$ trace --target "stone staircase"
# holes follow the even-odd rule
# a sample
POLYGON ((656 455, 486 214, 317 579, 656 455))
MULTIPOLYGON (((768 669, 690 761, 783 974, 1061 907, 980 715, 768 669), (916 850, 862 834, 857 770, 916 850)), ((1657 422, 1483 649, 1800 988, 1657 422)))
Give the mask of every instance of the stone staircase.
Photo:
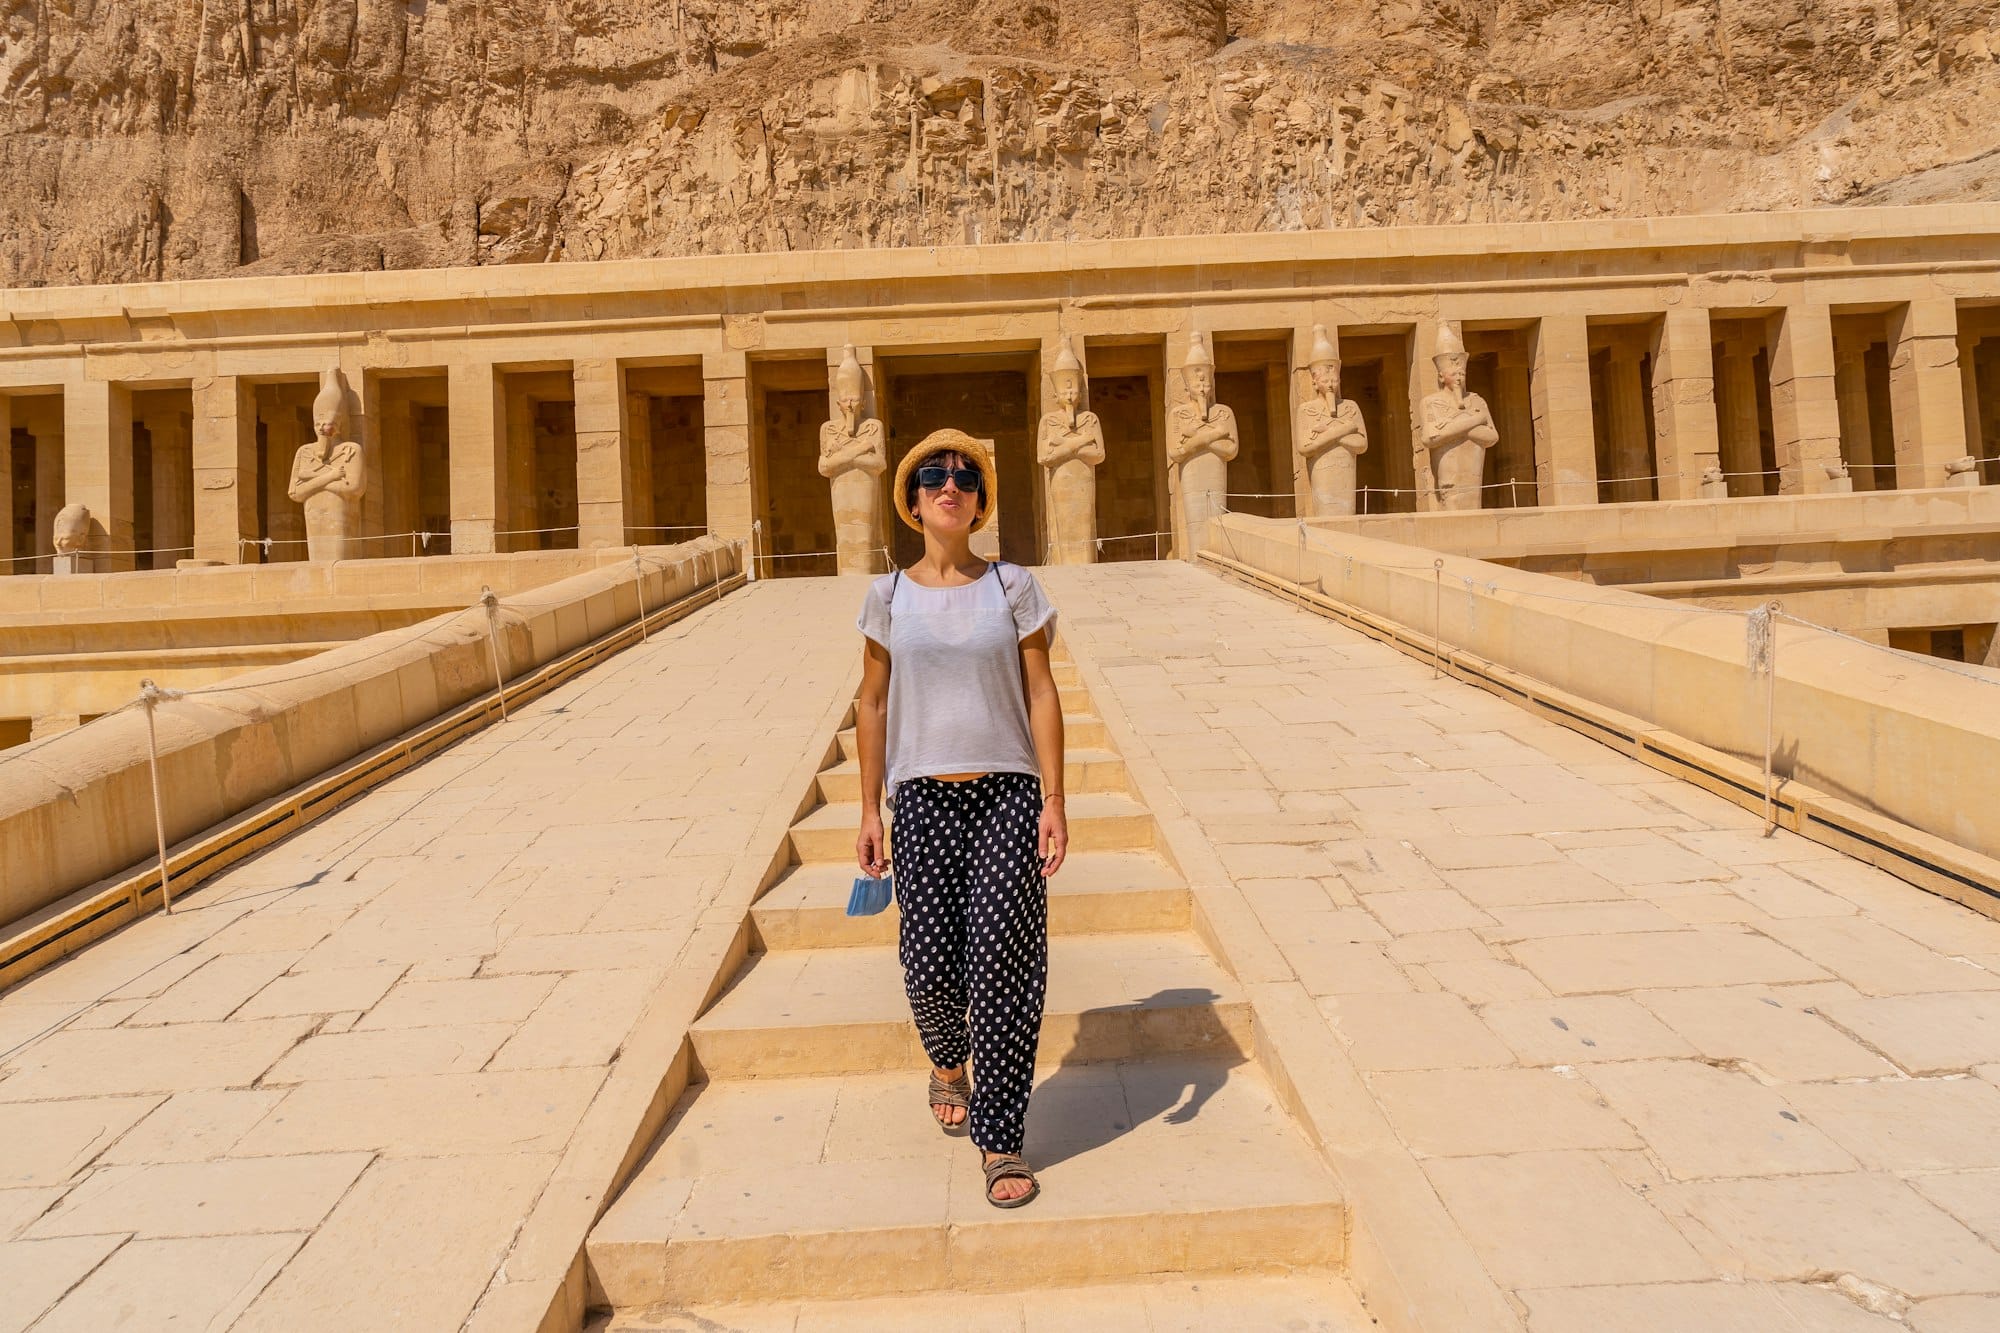
POLYGON ((697 1075, 638 1173, 594 1229, 586 1249, 602 1330, 1001 1328, 1362 1330, 1373 1325, 1341 1277, 1347 1223, 1339 1188, 1254 1063, 1253 1017, 1243 991, 1194 933, 1190 890, 1161 847, 1153 815, 1137 799, 1072 662, 1056 664, 1066 713, 1071 852, 1050 886, 1050 981, 1025 1153, 1042 1178, 1043 1194, 1025 1209, 997 1210, 985 1202, 977 1149, 938 1130, 923 1099, 926 1061, 903 998, 894 909, 870 919, 844 916, 860 807, 852 725, 816 781, 818 804, 791 827, 789 864, 751 909, 752 954, 690 1032, 697 1075))

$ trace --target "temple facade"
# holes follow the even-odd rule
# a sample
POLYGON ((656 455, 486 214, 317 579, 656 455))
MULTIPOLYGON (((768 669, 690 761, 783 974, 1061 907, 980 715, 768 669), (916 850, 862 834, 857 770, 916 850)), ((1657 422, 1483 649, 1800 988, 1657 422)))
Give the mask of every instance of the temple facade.
POLYGON ((1197 509, 1209 514, 1220 473, 1225 508, 1269 517, 1655 502, 2000 484, 2000 222, 1982 205, 1478 227, 1159 238, 1145 241, 731 256, 0 292, 0 476, 8 477, 0 567, 18 575, 304 560, 312 556, 295 458, 359 454, 342 540, 319 546, 349 559, 590 549, 713 534, 751 539, 760 576, 834 573, 908 560, 915 535, 869 515, 866 485, 886 486, 894 458, 929 430, 950 424, 993 442, 1003 511, 991 529, 997 554, 1021 563, 1152 558, 1187 551, 1183 469, 1201 467, 1197 509), (323 435, 334 419, 327 383, 346 395, 342 440, 323 435), (870 433, 885 437, 890 469, 871 471, 870 433), (1340 470, 1311 465, 1339 438, 1340 470), (59 512, 88 525, 58 543, 59 512))

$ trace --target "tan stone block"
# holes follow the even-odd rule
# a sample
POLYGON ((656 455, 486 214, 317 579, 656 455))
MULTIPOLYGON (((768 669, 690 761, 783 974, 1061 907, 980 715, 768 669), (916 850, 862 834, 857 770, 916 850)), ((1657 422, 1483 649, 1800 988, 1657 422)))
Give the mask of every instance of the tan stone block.
POLYGON ((1852 1169, 1855 1160, 1787 1103, 1787 1099, 1744 1074, 1690 1060, 1621 1063, 1591 1067, 1584 1075, 1624 1119, 1636 1127, 1671 1178, 1682 1179, 1803 1173, 1852 1169))
POLYGON ((1658 900, 1659 909, 1680 924, 1699 925, 1726 923, 1741 923, 1754 924, 1770 919, 1768 915, 1733 893, 1716 892, 1668 896, 1658 900))
POLYGON ((357 1026, 358 1030, 411 1027, 476 1025, 487 1023, 517 1023, 524 1020, 543 1003, 559 979, 552 976, 525 975, 438 981, 403 981, 392 987, 357 1026))
POLYGON ((1959 1173, 1921 1175, 1910 1178, 1908 1183, 1932 1202, 1943 1208, 1991 1244, 2000 1245, 2000 1171, 1972 1171, 1959 1173))
POLYGON ((2000 1324, 2000 1295, 1959 1295, 1941 1297, 1921 1302, 1908 1313, 1908 1326, 1920 1333, 1984 1333, 2000 1324))
POLYGON ((519 934, 508 941, 481 969, 484 976, 497 977, 512 973, 538 973, 633 969, 656 972, 669 965, 684 940, 683 931, 652 931, 519 934))
POLYGON ((286 971, 300 955, 289 951, 224 955, 215 958, 138 1011, 131 1021, 133 1027, 173 1023, 208 1023, 230 1018, 248 999, 286 971))
POLYGON ((519 1030, 513 1023, 483 1024, 329 1032, 324 1029, 291 1050, 264 1075, 266 1085, 286 1085, 338 1079, 368 1079, 431 1074, 472 1074, 484 1069, 496 1050, 519 1030))
POLYGON ((1484 927, 1492 924, 1493 918, 1453 891, 1444 889, 1421 889, 1400 892, 1372 893, 1365 896, 1364 905, 1388 930, 1397 935, 1484 927))
POLYGON ((122 1234, 0 1243, 0 1290, 8 1296, 0 1308, 0 1329, 10 1333, 21 1333, 128 1239, 122 1234))
POLYGON ((560 1149, 568 1140, 603 1078, 602 1070, 536 1070, 353 1079, 303 1084, 237 1145, 236 1154, 317 1153, 374 1150, 397 1156, 434 1156, 446 1153, 545 1152, 560 1149))
POLYGON ((99 1267, 36 1326, 38 1330, 92 1333, 119 1327, 227 1327, 249 1304, 305 1240, 304 1234, 277 1234, 213 1236, 131 1241, 99 1267))
POLYGON ((122 1138, 101 1159, 106 1164, 137 1164, 209 1160, 220 1156, 284 1097, 281 1090, 232 1089, 178 1092, 122 1138))
POLYGON ((1651 902, 1626 900, 1597 903, 1545 904, 1494 909, 1492 923, 1477 930, 1480 938, 1493 943, 1514 943, 1527 939, 1560 936, 1633 933, 1680 929, 1685 924, 1651 902))
POLYGON ((1399 964, 1465 960, 1492 960, 1495 952, 1470 930, 1454 930, 1403 935, 1385 944, 1384 953, 1390 960, 1399 964))
POLYGON ((645 971, 582 972, 563 977, 549 997, 506 1043, 489 1064, 492 1069, 509 1069, 607 1065, 616 1057, 634 1023, 660 982, 661 973, 645 971))
POLYGON ((1273 843, 1252 843, 1226 846, 1217 849, 1230 876, 1235 879, 1275 877, 1312 877, 1333 873, 1337 868, 1318 845, 1296 845, 1273 843))
POLYGON ((1937 953, 1873 921, 1842 917, 1773 921, 1762 927, 1763 932, 1832 971, 1866 995, 1893 995, 1932 991, 2000 990, 2000 975, 1937 953))
POLYGON ((1380 946, 1280 938, 1277 945, 1301 984, 1314 996, 1406 992, 1411 986, 1403 971, 1385 957, 1380 946))
POLYGON ((30 1228, 30 1237, 130 1232, 141 1238, 310 1230, 320 1222, 370 1162, 367 1153, 285 1157, 243 1157, 213 1161, 100 1167, 30 1228))
POLYGON ((1425 1169, 1453 1217, 1497 1280, 1515 1289, 1707 1280, 1716 1275, 1666 1220, 1613 1175, 1594 1155, 1580 1151, 1441 1159, 1425 1162, 1425 1169))
POLYGON ((1677 1058, 1694 1054, 1690 1046, 1629 998, 1618 996, 1574 996, 1557 999, 1515 1001, 1487 1004, 1481 1011, 1481 1018, 1528 1065, 1547 1066, 1608 1061, 1677 1058))
POLYGON ((1902 1326, 1894 1320, 1867 1312, 1840 1293, 1825 1287, 1733 1282, 1700 1282, 1555 1288, 1522 1293, 1535 1333, 1650 1333, 1667 1330, 1708 1333, 1892 1333, 1902 1326))
POLYGON ((1466 1156, 1559 1150, 1638 1147, 1641 1142, 1630 1128, 1602 1106, 1589 1086, 1541 1068, 1379 1073, 1369 1077, 1369 1083, 1398 1134, 1415 1151, 1426 1156, 1466 1156), (1467 1107, 1479 1107, 1477 1118, 1467 1116, 1467 1107))
POLYGON ((423 1161, 382 1160, 374 1164, 233 1329, 292 1333, 306 1327, 378 1327, 389 1309, 409 1328, 452 1328, 462 1323, 505 1255, 521 1220, 554 1166, 550 1157, 508 1154, 488 1157, 449 1157, 423 1161))
POLYGON ((5 1105, 0 1103, 0 1188, 64 1185, 163 1101, 158 1096, 111 1097, 5 1105))
POLYGON ((30 1188, 0 1189, 0 1241, 12 1240, 38 1218, 65 1193, 67 1186, 47 1186, 30 1188))
POLYGON ((1828 975, 1816 966, 1770 940, 1718 927, 1698 930, 1528 940, 1512 946, 1513 956, 1557 993, 1566 994, 1751 983, 1820 980, 1828 975))
POLYGON ((1509 866, 1526 866, 1561 861, 1561 855, 1554 847, 1535 838, 1524 836, 1471 837, 1441 832, 1413 837, 1417 851, 1434 866, 1446 872, 1509 866))
POLYGON ((1540 904, 1613 901, 1626 896, 1622 889, 1601 877, 1567 861, 1547 864, 1452 870, 1445 876, 1451 885, 1472 902, 1485 909, 1540 904))
POLYGON ((1772 1077, 1790 1082, 1881 1077, 1894 1072, 1889 1064, 1831 1025, 1820 1013, 1844 987, 1812 988, 1808 994, 1789 987, 1743 986, 1643 992, 1634 997, 1694 1045, 1703 1056, 1715 1060, 1748 1062, 1772 1077))
POLYGON ((1688 1213, 1739 1257, 1748 1277, 1801 1282, 1828 1273, 1849 1273, 1916 1298, 1953 1293, 2000 1291, 2000 1255, 1946 1214, 1926 1202, 1901 1181, 1882 1175, 1850 1173, 1834 1175, 1782 1177, 1669 1186, 1661 1205, 1688 1213))
POLYGON ((1614 846, 1576 847, 1567 854, 1572 861, 1616 884, 1629 887, 1677 884, 1698 881, 1729 880, 1732 875, 1725 867, 1660 837, 1653 837, 1644 842, 1614 846))
POLYGON ((239 1017, 252 1018, 359 1011, 373 1007, 406 970, 398 963, 361 968, 325 969, 279 977, 257 993, 237 1011, 239 1017))
POLYGON ((15 1074, 0 1083, 0 1102, 248 1086, 313 1026, 310 1019, 288 1018, 208 1024, 180 1024, 165 1028, 54 1033, 14 1056, 15 1074))
POLYGON ((1546 999, 1551 993, 1532 973, 1514 964, 1495 959, 1436 960, 1422 966, 1443 987, 1476 1006, 1506 1001, 1546 999))
POLYGON ((345 909, 282 912, 270 910, 255 911, 231 924, 208 942, 209 951, 220 954, 250 954, 311 949, 353 914, 345 909))
POLYGON ((1462 1000, 1450 994, 1376 994, 1360 998, 1325 998, 1318 1005, 1347 1046, 1350 1059, 1362 1071, 1482 1068, 1513 1063, 1509 1051, 1462 1000))
POLYGON ((1868 1167, 1904 1172, 2000 1167, 2000 1090, 1978 1079, 1932 1079, 1813 1085, 1791 1089, 1790 1098, 1807 1118, 1856 1155, 1868 1167))

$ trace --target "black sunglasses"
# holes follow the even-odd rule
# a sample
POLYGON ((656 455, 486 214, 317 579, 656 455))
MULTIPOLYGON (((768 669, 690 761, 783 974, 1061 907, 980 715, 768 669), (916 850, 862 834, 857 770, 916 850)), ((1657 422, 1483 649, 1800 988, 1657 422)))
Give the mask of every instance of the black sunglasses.
POLYGON ((937 490, 942 488, 948 478, 954 482, 960 491, 970 493, 983 489, 983 476, 977 468, 948 469, 942 466, 922 466, 917 469, 915 474, 918 485, 927 490, 937 490))

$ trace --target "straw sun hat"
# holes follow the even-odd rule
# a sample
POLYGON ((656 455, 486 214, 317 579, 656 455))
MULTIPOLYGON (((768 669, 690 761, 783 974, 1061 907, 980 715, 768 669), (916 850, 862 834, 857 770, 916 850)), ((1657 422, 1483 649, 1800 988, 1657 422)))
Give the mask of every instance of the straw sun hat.
POLYGON ((892 490, 892 501, 903 522, 921 533, 923 526, 908 505, 909 479, 926 458, 938 453, 956 452, 977 468, 983 478, 985 502, 970 529, 977 533, 991 518, 997 509, 997 474, 991 454, 985 442, 958 430, 948 428, 933 432, 922 439, 904 455, 898 466, 892 490))

